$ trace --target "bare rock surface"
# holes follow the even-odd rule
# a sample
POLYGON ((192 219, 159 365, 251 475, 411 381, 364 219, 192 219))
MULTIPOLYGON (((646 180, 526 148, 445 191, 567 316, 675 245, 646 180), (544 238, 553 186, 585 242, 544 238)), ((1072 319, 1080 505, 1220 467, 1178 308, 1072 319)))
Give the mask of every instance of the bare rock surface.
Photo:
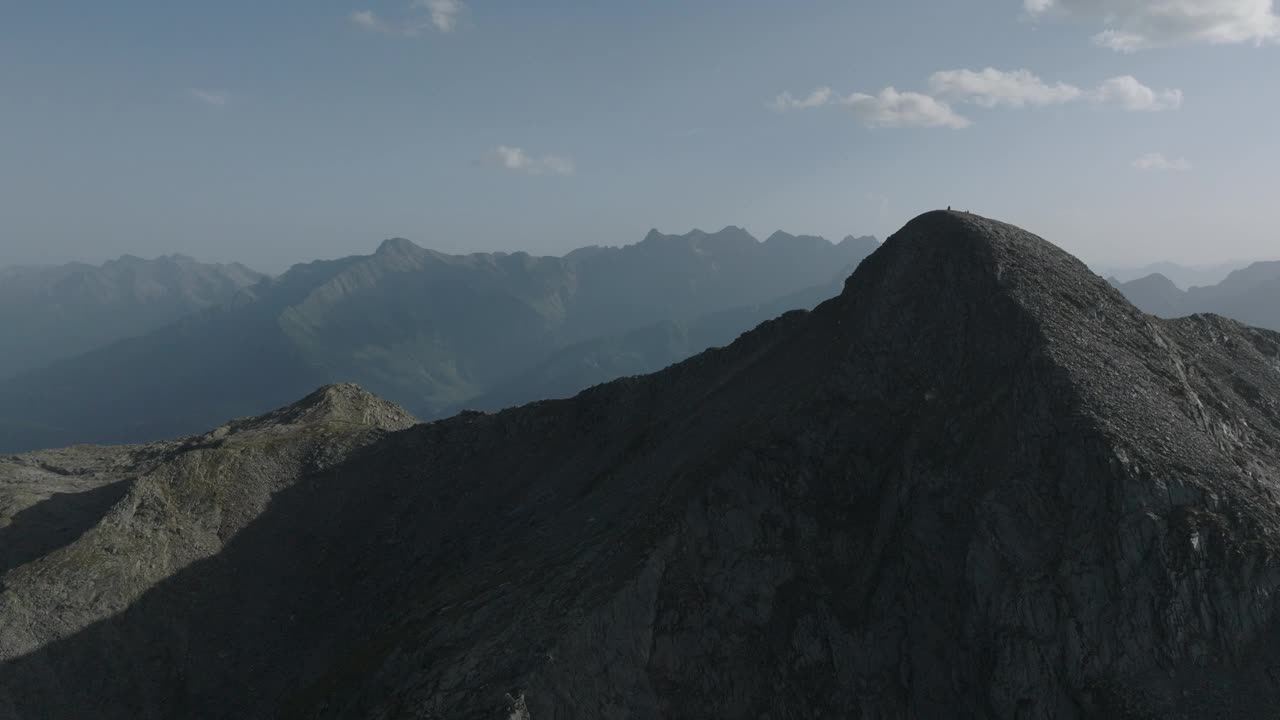
POLYGON ((467 413, 426 426, 353 387, 328 388, 292 407, 174 444, 21 455, 0 464, 0 503, 8 534, 36 497, 124 488, 64 512, 84 529, 17 557, 0 577, 0 718, 129 717, 468 718, 1264 718, 1280 706, 1280 563, 1280 335, 1209 315, 1166 321, 1144 315, 1067 253, 1015 227, 963 213, 933 212, 913 220, 859 267, 838 298, 766 323, 724 347, 660 372, 496 414, 467 413))

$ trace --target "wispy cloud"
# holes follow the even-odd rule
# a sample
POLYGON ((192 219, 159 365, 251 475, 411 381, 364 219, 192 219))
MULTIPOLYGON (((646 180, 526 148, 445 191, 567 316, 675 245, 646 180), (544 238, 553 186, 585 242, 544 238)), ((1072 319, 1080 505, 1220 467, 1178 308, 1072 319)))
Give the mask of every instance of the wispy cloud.
POLYGON ((1008 106, 1012 107, 1041 106, 1070 102, 1082 98, 1085 94, 1080 88, 1063 83, 1047 84, 1029 70, 1002 71, 989 67, 981 71, 963 69, 940 71, 933 74, 930 79, 930 87, 933 92, 973 103, 985 107, 1008 106))
POLYGON ((1160 111, 1177 109, 1183 103, 1183 92, 1177 89, 1154 90, 1128 75, 1110 78, 1091 91, 1063 82, 1048 84, 1029 70, 1002 71, 989 67, 980 71, 962 69, 936 72, 930 79, 930 88, 934 93, 960 101, 972 103, 986 108, 1041 106, 1087 101, 1102 105, 1118 107, 1128 111, 1160 111))
POLYGON ((371 10, 354 11, 350 17, 351 22, 356 25, 370 31, 381 32, 391 32, 392 28, 387 25, 371 10))
POLYGON ((886 88, 875 95, 858 93, 842 96, 827 86, 820 86, 800 97, 784 91, 768 103, 777 113, 831 106, 846 106, 868 127, 936 127, 965 128, 973 123, 957 112, 942 98, 989 108, 1005 107, 1022 108, 1085 102, 1132 111, 1160 111, 1178 109, 1183 103, 1183 92, 1177 89, 1154 90, 1129 75, 1110 78, 1094 89, 1084 89, 1064 82, 1048 83, 1027 69, 1004 71, 989 67, 982 70, 957 69, 935 72, 929 79, 930 94, 886 88))
POLYGON ((192 88, 187 91, 189 97, 208 106, 220 108, 226 106, 230 103, 231 97, 228 92, 220 90, 198 89, 192 88))
POLYGON ((780 93, 769 105, 779 112, 808 109, 826 106, 846 106, 866 127, 918 127, 922 128, 937 127, 964 128, 971 124, 969 120, 955 113, 950 106, 928 95, 914 92, 901 92, 892 87, 885 88, 875 95, 855 93, 845 96, 837 95, 831 88, 823 86, 817 88, 802 98, 797 98, 788 92, 780 93))
POLYGON ((771 105, 776 111, 783 112, 789 110, 813 108, 829 104, 833 98, 834 94, 831 88, 825 86, 816 88, 808 95, 799 99, 792 96, 790 92, 784 92, 776 96, 771 105))
POLYGON ((1280 18, 1275 14, 1273 0, 1024 0, 1024 9, 1033 18, 1058 17, 1093 23, 1103 28, 1092 37, 1095 44, 1120 52, 1133 52, 1150 48, 1195 44, 1220 44, 1259 43, 1280 39, 1280 18))
POLYGON ((441 32, 449 32, 453 30, 463 9, 461 0, 416 0, 413 6, 423 8, 428 12, 432 25, 441 32))
POLYGON ((404 16, 397 20, 389 20, 368 9, 352 12, 348 19, 356 26, 372 32, 409 37, 416 37, 429 30, 445 33, 453 31, 457 26, 459 18, 465 10, 462 0, 412 0, 404 16))
POLYGON ((536 157, 530 155, 522 148, 505 145, 499 145, 491 153, 501 167, 510 171, 533 175, 572 175, 575 171, 575 166, 571 158, 555 155, 544 155, 536 157))
POLYGON ((1192 165, 1182 156, 1171 160, 1162 153, 1154 152, 1145 155, 1133 161, 1132 166, 1136 169, 1144 171, 1169 172, 1185 172, 1192 169, 1192 165))

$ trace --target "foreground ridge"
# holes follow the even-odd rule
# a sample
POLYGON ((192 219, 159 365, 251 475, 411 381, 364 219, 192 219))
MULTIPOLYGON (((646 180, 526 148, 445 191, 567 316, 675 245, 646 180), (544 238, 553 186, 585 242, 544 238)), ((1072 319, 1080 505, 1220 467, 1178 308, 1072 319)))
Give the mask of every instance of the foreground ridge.
MULTIPOLYGON (((85 524, 84 532, 29 542, 0 575, 0 717, 78 717, 89 707, 105 717, 509 718, 808 717, 1177 718, 1265 716, 1280 700, 1276 594, 1280 586, 1280 336, 1209 315, 1167 322, 1145 315, 1063 250, 1016 227, 964 213, 932 212, 911 221, 857 268, 839 295, 809 312, 790 312, 717 349, 653 375, 600 385, 573 398, 421 425, 352 386, 332 388, 275 414, 180 443, 17 456, 0 464, 0 492, 11 495, 37 474, 104 479, 112 492, 46 509, 85 524), (360 423, 330 422, 318 407, 360 414, 360 423)), ((16 515, 0 535, 30 537, 16 515)))

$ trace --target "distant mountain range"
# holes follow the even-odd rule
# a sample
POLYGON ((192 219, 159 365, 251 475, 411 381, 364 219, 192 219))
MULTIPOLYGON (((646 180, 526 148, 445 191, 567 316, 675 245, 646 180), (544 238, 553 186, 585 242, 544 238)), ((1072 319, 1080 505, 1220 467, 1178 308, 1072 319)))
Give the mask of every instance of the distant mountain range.
POLYGON ((1166 318, 1178 317, 1200 313, 1217 313, 1259 327, 1280 330, 1280 261, 1257 262, 1232 272, 1221 282, 1215 285, 1182 290, 1169 278, 1158 273, 1128 282, 1113 282, 1133 304, 1147 312, 1166 318))
POLYGON ((1181 289, 1186 289, 1197 286, 1206 286, 1219 283, 1231 272, 1246 266, 1247 262, 1224 263, 1211 265, 1193 266, 1169 262, 1159 262, 1135 267, 1098 267, 1099 274, 1123 283, 1157 274, 1163 275, 1181 289))
POLYGON ((562 257, 537 257, 522 253, 448 255, 424 249, 403 238, 385 241, 373 255, 297 265, 282 276, 244 288, 230 301, 164 327, 0 382, 0 451, 88 442, 134 442, 192 432, 224 419, 262 412, 326 383, 352 381, 402 405, 421 418, 435 418, 476 401, 486 406, 566 394, 614 377, 657 369, 716 343, 723 344, 760 321, 788 309, 808 307, 838 291, 838 280, 878 246, 874 238, 847 238, 840 243, 777 232, 762 243, 738 227, 711 233, 697 231, 677 236, 651 231, 642 242, 626 247, 586 247, 562 257), (676 334, 663 347, 662 332, 676 334))
POLYGON ((183 255, 172 255, 150 260, 127 255, 99 266, 80 263, 52 266, 15 266, 0 269, 0 379, 98 348, 121 339, 145 334, 197 311, 229 301, 237 292, 266 278, 240 264, 219 265, 201 263, 183 255))

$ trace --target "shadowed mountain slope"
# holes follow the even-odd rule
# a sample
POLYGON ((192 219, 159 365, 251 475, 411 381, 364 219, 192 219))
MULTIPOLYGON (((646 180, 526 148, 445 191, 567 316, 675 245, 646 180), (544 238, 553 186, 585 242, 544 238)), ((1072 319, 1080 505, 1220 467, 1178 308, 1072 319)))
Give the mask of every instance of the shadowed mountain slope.
MULTIPOLYGON (((258 413, 287 402, 324 383, 352 381, 431 419, 528 371, 562 347, 660 322, 686 323, 706 314, 773 301, 780 296, 831 282, 837 271, 855 264, 876 247, 873 239, 829 241, 780 235, 760 243, 736 227, 717 232, 668 237, 654 232, 642 243, 621 248, 587 248, 561 258, 498 253, 453 256, 426 250, 400 238, 384 242, 373 255, 298 265, 282 276, 249 289, 232 302, 152 332, 0 383, 0 452, 85 442, 116 443, 138 442, 198 431, 231 417, 258 413)), ((630 371, 622 365, 585 380, 578 387, 630 371)))
MULTIPOLYGON (((569 400, 542 402, 492 415, 474 413, 394 432, 297 420, 295 408, 201 440, 100 453, 132 483, 126 496, 75 541, 0 576, 0 718, 159 717, 575 718, 838 717, 1141 718, 1263 718, 1280 700, 1276 594, 1280 587, 1280 335, 1208 315, 1167 322, 1144 315, 1067 253, 1017 228, 964 213, 932 212, 912 221, 858 268, 838 298, 763 324, 732 343, 652 375, 600 385, 569 400)), ((7 461, 6 479, 49 456, 39 453, 7 461)), ((408 422, 384 406, 385 430, 408 422)))
POLYGON ((229 301, 241 290, 262 280, 266 277, 238 264, 222 265, 200 263, 188 257, 173 254, 150 261, 127 255, 99 266, 77 263, 58 266, 0 268, 0 378, 99 348, 119 340, 148 333, 192 313, 229 301))

